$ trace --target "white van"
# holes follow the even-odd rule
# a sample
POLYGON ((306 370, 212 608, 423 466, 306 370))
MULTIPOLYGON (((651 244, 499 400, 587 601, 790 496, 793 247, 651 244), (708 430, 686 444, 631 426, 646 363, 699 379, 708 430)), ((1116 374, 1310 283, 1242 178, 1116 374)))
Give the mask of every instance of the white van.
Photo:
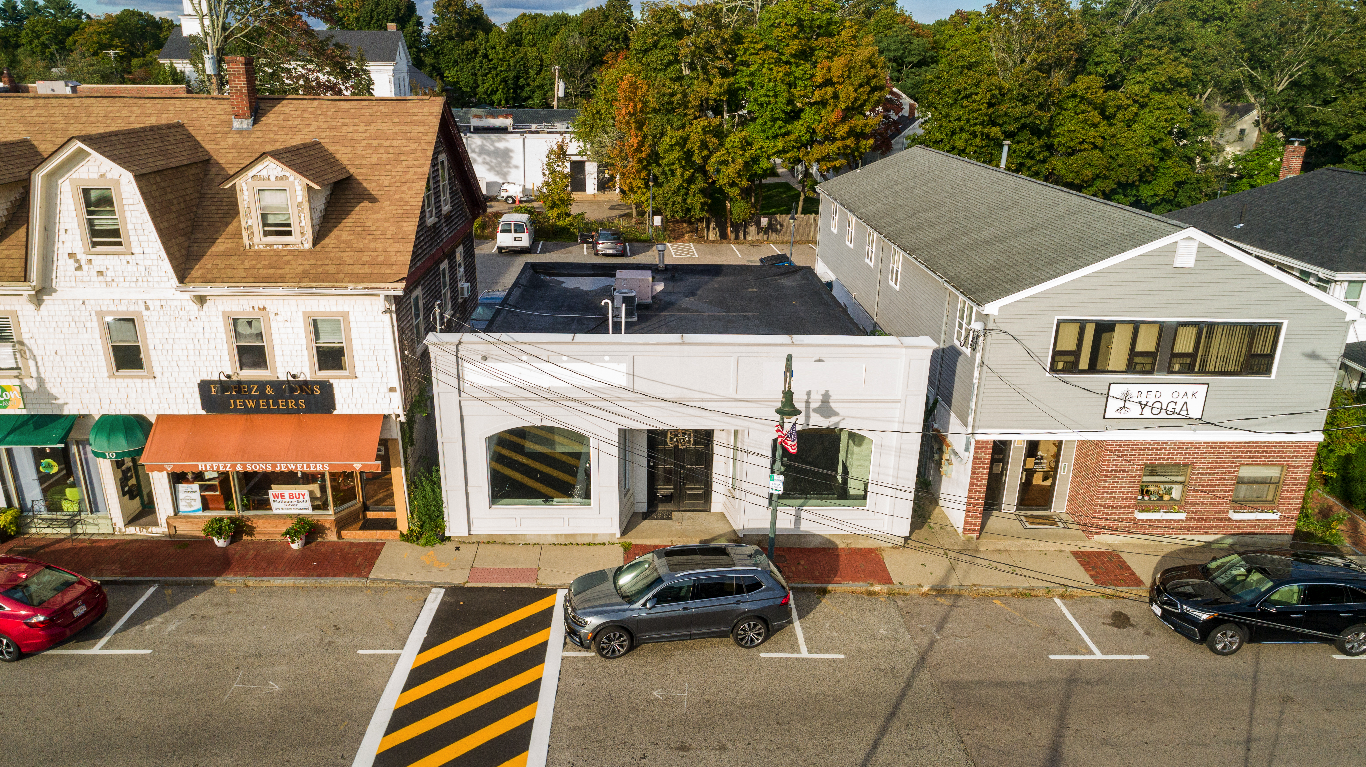
POLYGON ((495 246, 495 253, 501 253, 507 250, 523 250, 530 251, 534 240, 534 228, 529 214, 515 213, 504 214, 500 219, 495 246))

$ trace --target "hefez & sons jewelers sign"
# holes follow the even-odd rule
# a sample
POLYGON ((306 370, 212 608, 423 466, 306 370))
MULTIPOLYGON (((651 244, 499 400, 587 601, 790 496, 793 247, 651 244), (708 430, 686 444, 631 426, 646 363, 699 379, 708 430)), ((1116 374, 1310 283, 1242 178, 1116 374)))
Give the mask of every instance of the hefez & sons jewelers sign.
POLYGON ((1104 416, 1107 419, 1202 419, 1209 384, 1152 384, 1112 383, 1109 387, 1104 416))
POLYGON ((336 410, 333 382, 325 380, 276 380, 254 381, 201 380, 198 384, 202 410, 206 413, 221 414, 279 413, 288 414, 331 414, 336 410))

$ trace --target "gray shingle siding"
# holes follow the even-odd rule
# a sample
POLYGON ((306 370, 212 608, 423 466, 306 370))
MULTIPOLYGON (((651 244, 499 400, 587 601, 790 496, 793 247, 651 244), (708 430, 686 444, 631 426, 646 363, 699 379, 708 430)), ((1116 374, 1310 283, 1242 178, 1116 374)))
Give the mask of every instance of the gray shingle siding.
MULTIPOLYGON (((990 326, 1011 332, 1021 344, 1002 333, 988 332, 976 428, 990 430, 1107 430, 1165 426, 1187 428, 1190 421, 1104 420, 1104 398, 1111 383, 1129 382, 1134 384, 1177 383, 1209 384, 1204 419, 1214 421, 1318 409, 1328 405, 1348 327, 1343 311, 1202 244, 1192 268, 1173 268, 1175 245, 1163 247, 1002 307, 990 326), (1055 322, 1058 318, 1286 321, 1274 377, 1047 375, 1040 364, 1048 364, 1055 322), (1020 391, 1010 388, 990 371, 1000 374, 1020 391), (1021 343, 1039 360, 1030 359, 1021 343)), ((1260 431, 1312 431, 1323 427, 1323 411, 1296 416, 1235 422, 1229 425, 1260 431)))

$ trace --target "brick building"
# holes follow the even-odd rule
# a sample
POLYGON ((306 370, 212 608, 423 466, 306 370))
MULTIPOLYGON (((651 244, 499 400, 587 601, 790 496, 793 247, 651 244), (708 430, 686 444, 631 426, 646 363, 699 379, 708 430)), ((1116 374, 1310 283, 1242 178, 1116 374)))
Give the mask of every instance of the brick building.
POLYGON ((1354 306, 1316 289, 1225 240, 1194 227, 921 147, 823 183, 817 269, 862 325, 898 336, 929 336, 939 345, 930 372, 920 476, 930 481, 932 496, 964 535, 1021 535, 1021 529, 1075 527, 1092 536, 1156 533, 1206 537, 1234 534, 1286 535, 1293 530, 1350 324, 1360 315, 1354 306))
POLYGON ((413 312, 459 321, 473 306, 472 220, 483 210, 451 115, 441 99, 256 97, 249 59, 229 59, 229 97, 0 94, 0 378, 0 481, 6 504, 22 507, 28 522, 155 533, 197 531, 206 512, 254 514, 258 536, 284 525, 284 512, 314 514, 330 534, 407 522, 400 427, 416 347, 413 312))

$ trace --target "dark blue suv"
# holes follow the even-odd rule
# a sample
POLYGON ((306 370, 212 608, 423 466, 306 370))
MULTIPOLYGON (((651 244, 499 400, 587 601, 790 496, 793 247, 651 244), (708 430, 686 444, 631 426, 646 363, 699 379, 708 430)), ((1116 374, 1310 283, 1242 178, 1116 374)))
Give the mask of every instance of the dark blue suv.
POLYGON ((666 547, 642 556, 623 566, 585 574, 572 582, 565 604, 566 632, 568 639, 580 647, 594 649, 604 659, 618 658, 640 643, 731 635, 736 644, 746 649, 758 647, 775 631, 791 622, 790 589, 780 573, 759 548, 740 544, 703 544, 666 547))
POLYGON ((1162 570, 1150 588, 1150 608, 1164 624, 1193 641, 1205 643, 1216 655, 1232 655, 1250 640, 1267 643, 1332 641, 1345 656, 1366 654, 1366 568, 1344 557, 1330 554, 1294 551, 1265 551, 1227 554, 1204 565, 1185 565, 1162 570))

